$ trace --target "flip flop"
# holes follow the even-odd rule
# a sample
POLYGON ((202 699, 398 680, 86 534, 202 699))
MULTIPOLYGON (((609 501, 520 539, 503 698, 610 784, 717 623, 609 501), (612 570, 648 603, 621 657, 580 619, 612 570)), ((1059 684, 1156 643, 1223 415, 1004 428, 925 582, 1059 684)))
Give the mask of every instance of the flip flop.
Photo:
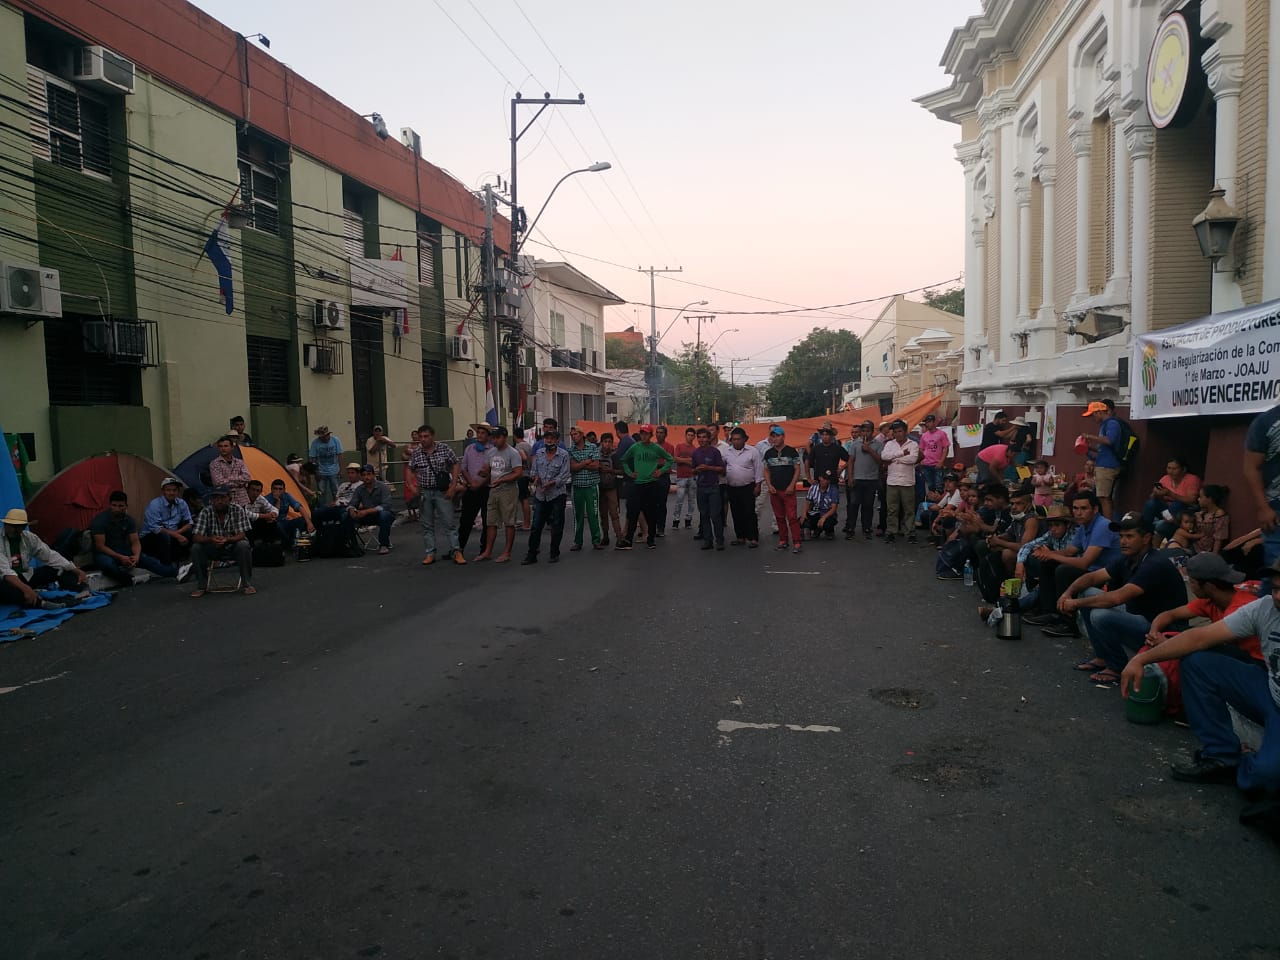
POLYGON ((204 596, 206 592, 204 589, 198 589, 191 592, 191 598, 200 598, 204 596))
POLYGON ((255 587, 250 586, 243 589, 242 593, 246 596, 256 595, 257 591, 255 587))
POLYGON ((1089 675, 1089 680, 1093 682, 1096 686, 1103 688, 1110 688, 1119 686, 1120 680, 1120 676, 1113 670, 1109 669, 1105 669, 1089 675))
POLYGON ((1079 662, 1073 668, 1073 670, 1083 672, 1096 672, 1106 668, 1105 663, 1100 661, 1096 658, 1090 658, 1079 662))
POLYGON ((494 563, 502 563, 509 562, 511 558, 508 556, 500 556, 494 559, 494 563))
POLYGON ((481 555, 476 556, 472 562, 484 562, 490 560, 491 558, 487 556, 481 555))

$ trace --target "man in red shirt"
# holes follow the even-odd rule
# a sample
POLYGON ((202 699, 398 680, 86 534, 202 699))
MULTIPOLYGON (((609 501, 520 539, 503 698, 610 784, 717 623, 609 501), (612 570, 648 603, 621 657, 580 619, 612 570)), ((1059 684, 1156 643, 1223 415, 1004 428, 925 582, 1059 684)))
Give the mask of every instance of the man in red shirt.
POLYGON ((696 481, 692 465, 692 455, 695 449, 696 432, 693 427, 687 427, 685 433, 685 441, 674 447, 674 456, 676 465, 675 480, 676 493, 672 525, 672 530, 679 529, 682 507, 685 512, 684 525, 686 529, 691 527, 693 513, 696 500, 696 481))

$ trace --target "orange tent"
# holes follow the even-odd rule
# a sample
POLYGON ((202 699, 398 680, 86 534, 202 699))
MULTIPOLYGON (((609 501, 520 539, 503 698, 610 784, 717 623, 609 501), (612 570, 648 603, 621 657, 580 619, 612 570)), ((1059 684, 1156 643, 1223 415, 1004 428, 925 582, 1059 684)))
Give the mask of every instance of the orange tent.
MULTIPOLYGON (((753 444, 767 437, 770 427, 779 426, 785 430, 787 444, 798 448, 807 447, 812 436, 824 422, 829 421, 836 430, 838 439, 846 439, 854 426, 869 419, 878 426, 881 422, 901 419, 913 427, 941 405, 943 394, 925 395, 906 407, 886 416, 881 414, 878 407, 869 407, 851 411, 841 411, 831 415, 769 423, 741 423, 748 436, 748 442, 753 444)), ((595 431, 597 435, 614 431, 614 423, 580 420, 575 425, 585 432, 595 431)), ((668 424, 670 442, 682 441, 686 425, 668 424)), ((632 423, 631 428, 634 433, 637 425, 632 423)))

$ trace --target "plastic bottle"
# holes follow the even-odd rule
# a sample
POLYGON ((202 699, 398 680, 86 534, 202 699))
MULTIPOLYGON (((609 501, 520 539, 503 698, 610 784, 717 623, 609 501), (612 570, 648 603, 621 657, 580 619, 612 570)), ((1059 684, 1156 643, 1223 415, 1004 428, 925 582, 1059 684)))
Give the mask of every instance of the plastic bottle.
POLYGON ((975 581, 974 568, 971 560, 966 560, 963 570, 963 579, 965 587, 971 587, 975 585, 975 581))

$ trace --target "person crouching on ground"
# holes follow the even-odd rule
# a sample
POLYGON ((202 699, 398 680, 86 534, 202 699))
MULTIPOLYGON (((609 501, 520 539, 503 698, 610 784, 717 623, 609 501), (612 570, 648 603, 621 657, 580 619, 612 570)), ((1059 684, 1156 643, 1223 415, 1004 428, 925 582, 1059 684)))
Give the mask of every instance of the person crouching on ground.
POLYGON ((58 601, 41 599, 36 591, 56 583, 62 590, 73 591, 87 583, 87 574, 73 563, 51 549, 27 528, 28 518, 25 510, 14 508, 4 515, 0 549, 0 603, 47 610, 58 609, 66 605, 58 601), (40 565, 33 568, 32 560, 38 561, 40 565))
POLYGON ((810 539, 818 539, 822 533, 826 533, 827 539, 834 539, 840 496, 829 471, 818 474, 817 483, 811 486, 807 494, 807 510, 804 525, 810 539))

